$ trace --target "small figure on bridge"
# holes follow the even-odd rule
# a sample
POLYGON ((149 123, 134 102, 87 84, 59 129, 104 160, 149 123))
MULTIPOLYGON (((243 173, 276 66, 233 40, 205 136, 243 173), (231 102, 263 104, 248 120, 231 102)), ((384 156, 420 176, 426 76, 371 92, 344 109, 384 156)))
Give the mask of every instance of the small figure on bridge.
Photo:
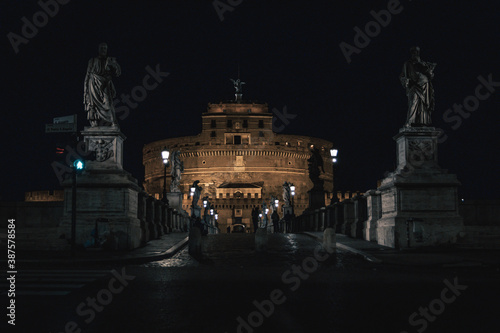
POLYGON ((259 216, 259 211, 257 207, 254 207, 251 212, 253 225, 254 229, 254 233, 256 232, 258 228, 259 216))
POLYGON ((274 233, 278 233, 279 231, 279 213, 278 215, 277 210, 274 210, 274 211, 271 216, 271 217, 273 224, 274 233))

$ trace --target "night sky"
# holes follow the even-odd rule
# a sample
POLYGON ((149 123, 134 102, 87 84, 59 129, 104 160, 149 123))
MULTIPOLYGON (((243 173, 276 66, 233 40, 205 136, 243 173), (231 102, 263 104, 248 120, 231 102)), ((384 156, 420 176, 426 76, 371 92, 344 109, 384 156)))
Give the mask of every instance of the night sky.
POLYGON ((467 199, 497 198, 499 156, 500 46, 500 1, 433 0, 402 0, 386 26, 371 32, 370 42, 351 55, 349 64, 339 45, 342 41, 355 46, 355 26, 364 31, 367 23, 375 20, 370 11, 386 10, 391 1, 325 1, 221 0, 237 5, 224 12, 222 22, 211 1, 113 1, 73 0, 59 7, 58 12, 45 23, 38 1, 4 0, 1 4, 0 18, 2 62, 1 201, 23 200, 25 191, 60 189, 59 182, 50 164, 56 159, 55 150, 57 141, 64 141, 64 135, 45 134, 45 123, 52 123, 52 118, 77 113, 79 129, 88 126, 83 106, 83 84, 88 59, 97 56, 98 43, 105 41, 109 46, 109 55, 116 57, 122 69, 122 76, 114 80, 118 95, 129 93, 144 80, 148 66, 170 74, 136 106, 119 123, 125 136, 124 168, 143 183, 142 148, 144 144, 165 138, 199 134, 201 130, 201 115, 209 103, 232 99, 234 91, 229 78, 237 78, 239 65, 241 78, 244 82, 244 100, 267 102, 270 108, 296 115, 281 133, 314 136, 332 141, 339 150, 338 186, 341 190, 364 191, 374 188, 385 172, 394 170, 396 161, 394 136, 406 120, 407 99, 399 78, 403 63, 410 58, 410 46, 420 45, 422 60, 437 63, 434 82, 436 109, 432 117, 434 126, 442 129, 447 138, 439 147, 439 165, 457 175, 462 184, 461 196, 467 199), (470 114, 449 112, 446 121, 442 115, 455 104, 473 101, 481 77, 493 81, 490 91, 480 87, 481 94, 489 93, 470 114), (23 35, 23 16, 32 23, 34 13, 39 22, 38 32, 17 46, 17 54, 9 39, 9 33, 23 35))

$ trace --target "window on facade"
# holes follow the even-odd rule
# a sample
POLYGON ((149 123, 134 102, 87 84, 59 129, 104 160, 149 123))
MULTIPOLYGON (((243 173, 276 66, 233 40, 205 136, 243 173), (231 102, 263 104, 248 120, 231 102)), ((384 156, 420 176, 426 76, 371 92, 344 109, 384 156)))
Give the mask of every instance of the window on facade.
POLYGON ((243 127, 244 128, 248 128, 248 120, 243 120, 242 128, 243 127))
POLYGON ((263 120, 259 120, 258 125, 259 128, 264 128, 264 121, 263 120))
POLYGON ((213 137, 216 137, 216 131, 211 131, 211 135, 209 136, 213 137))
POLYGON ((233 124, 232 125, 232 120, 227 120, 227 128, 232 128, 233 124))
POLYGON ((264 135, 263 131, 259 131, 259 137, 264 137, 264 135))
POLYGON ((235 135, 234 138, 234 142, 235 146, 237 144, 241 144, 241 136, 239 135, 235 135))
POLYGON ((211 120, 210 128, 211 127, 212 128, 216 128, 216 120, 211 120))
POLYGON ((254 198, 258 198, 258 193, 255 193, 254 196, 254 198))

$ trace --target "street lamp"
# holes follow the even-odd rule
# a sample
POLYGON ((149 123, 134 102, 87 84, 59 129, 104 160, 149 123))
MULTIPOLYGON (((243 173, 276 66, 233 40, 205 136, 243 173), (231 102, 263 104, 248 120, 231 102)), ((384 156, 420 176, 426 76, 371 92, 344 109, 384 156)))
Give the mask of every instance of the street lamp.
POLYGON ((279 204, 279 200, 277 199, 275 199, 274 202, 275 207, 278 208, 279 204))
POLYGON ((294 215, 294 201, 295 191, 296 187, 292 184, 294 183, 290 183, 290 188, 292 199, 291 197, 292 201, 291 203, 292 205, 292 215, 294 215))
POLYGON ((331 204, 332 204, 337 201, 337 198, 335 194, 334 188, 335 184, 334 180, 335 176, 335 171, 338 160, 337 157, 338 153, 338 149, 333 148, 331 149, 330 150, 330 154, 332 158, 332 193, 331 204))
POLYGON ((164 175, 163 194, 163 199, 162 197, 163 202, 167 203, 168 205, 167 193, 166 184, 167 172, 166 172, 168 164, 169 164, 169 149, 168 151, 166 147, 162 150, 161 154, 164 166, 164 175))
POLYGON ((196 188, 195 187, 191 187, 190 190, 190 196, 192 197, 194 194, 196 190, 196 188))
POLYGON ((207 206, 208 201, 209 200, 205 199, 203 201, 203 207, 206 208, 207 206))

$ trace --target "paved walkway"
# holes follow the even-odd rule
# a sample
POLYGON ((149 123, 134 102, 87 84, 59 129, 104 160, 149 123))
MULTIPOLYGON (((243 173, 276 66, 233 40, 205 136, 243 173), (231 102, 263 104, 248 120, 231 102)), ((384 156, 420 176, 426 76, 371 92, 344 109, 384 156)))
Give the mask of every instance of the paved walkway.
POLYGON ((16 262, 20 263, 55 264, 64 264, 68 263, 83 264, 100 264, 113 263, 128 264, 141 263, 169 258, 186 245, 188 241, 188 232, 182 232, 180 233, 171 233, 166 235, 162 235, 159 239, 149 241, 144 247, 139 248, 129 251, 107 251, 99 249, 87 249, 83 251, 77 251, 75 258, 70 258, 70 253, 58 251, 18 251, 16 254, 16 262))
MULTIPOLYGON (((342 234, 336 234, 336 240, 337 248, 355 253, 374 263, 384 263, 398 265, 423 266, 462 267, 480 267, 489 266, 500 267, 500 250, 479 250, 467 249, 445 248, 429 248, 400 250, 380 245, 376 243, 359 239, 351 238, 342 234)), ((323 232, 305 232, 303 233, 322 241, 323 239, 323 232)))

